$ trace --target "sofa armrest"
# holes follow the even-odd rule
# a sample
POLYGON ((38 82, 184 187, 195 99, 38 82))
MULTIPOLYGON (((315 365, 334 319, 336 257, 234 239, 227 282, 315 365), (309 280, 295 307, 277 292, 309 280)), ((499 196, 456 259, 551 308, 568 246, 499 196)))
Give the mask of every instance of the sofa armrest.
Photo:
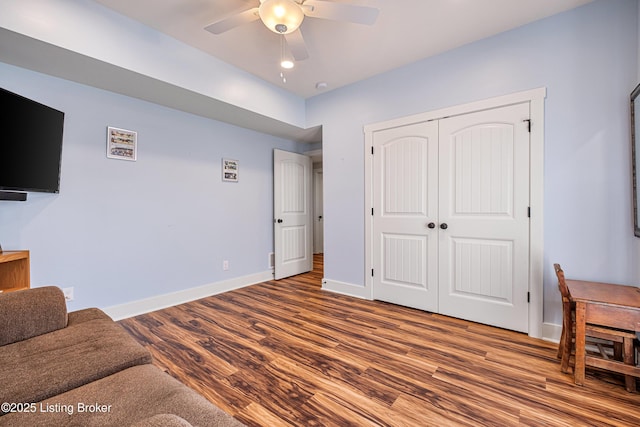
POLYGON ((53 286, 47 286, 0 294, 0 346, 24 340, 66 327, 68 319, 66 304, 63 292, 60 288, 53 286))

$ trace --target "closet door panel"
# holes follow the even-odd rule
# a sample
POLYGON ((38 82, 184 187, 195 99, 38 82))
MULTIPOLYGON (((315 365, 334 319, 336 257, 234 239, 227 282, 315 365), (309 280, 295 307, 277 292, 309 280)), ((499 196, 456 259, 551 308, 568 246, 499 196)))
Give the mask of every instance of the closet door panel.
POLYGON ((373 213, 374 269, 373 298, 429 311, 437 311, 437 263, 438 253, 437 229, 428 226, 437 221, 437 178, 438 157, 437 150, 437 122, 427 122, 404 127, 381 130, 374 134, 374 206, 373 213))
POLYGON ((528 131, 529 105, 525 103, 440 120, 439 147, 440 174, 439 179, 439 219, 441 224, 447 224, 446 229, 440 229, 439 244, 439 313, 523 332, 528 332, 528 301, 529 221, 528 214, 529 192, 529 135, 528 131))

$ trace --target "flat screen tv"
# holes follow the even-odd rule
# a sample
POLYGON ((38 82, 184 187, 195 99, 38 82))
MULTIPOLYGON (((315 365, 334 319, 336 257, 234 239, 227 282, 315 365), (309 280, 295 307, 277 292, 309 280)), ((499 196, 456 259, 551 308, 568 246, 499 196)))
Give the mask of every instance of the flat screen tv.
POLYGON ((64 122, 64 113, 4 89, 0 88, 0 147, 0 191, 40 192, 53 193, 59 193, 60 173, 64 122))

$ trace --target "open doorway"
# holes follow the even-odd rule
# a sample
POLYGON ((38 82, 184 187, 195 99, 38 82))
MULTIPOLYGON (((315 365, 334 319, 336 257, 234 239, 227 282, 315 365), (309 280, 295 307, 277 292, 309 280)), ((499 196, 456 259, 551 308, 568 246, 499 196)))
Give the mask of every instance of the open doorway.
POLYGON ((314 209, 314 237, 313 250, 314 254, 324 254, 324 238, 323 215, 323 173, 320 165, 320 169, 314 169, 313 174, 314 209))
POLYGON ((324 254, 324 233, 323 196, 323 164, 322 147, 315 143, 312 150, 303 153, 311 158, 313 171, 313 183, 312 187, 313 195, 313 254, 324 254))

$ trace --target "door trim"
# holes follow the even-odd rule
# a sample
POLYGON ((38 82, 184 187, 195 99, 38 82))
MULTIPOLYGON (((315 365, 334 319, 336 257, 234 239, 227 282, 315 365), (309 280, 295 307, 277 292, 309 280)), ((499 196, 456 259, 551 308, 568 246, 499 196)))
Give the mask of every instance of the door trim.
POLYGON ((365 269, 365 293, 369 299, 373 299, 373 282, 372 278, 373 260, 372 210, 373 190, 373 160, 371 153, 373 146, 373 133, 380 130, 428 121, 521 103, 529 102, 531 126, 530 141, 530 208, 531 208, 529 249, 529 290, 530 294, 528 335, 535 338, 542 338, 543 326, 543 230, 544 158, 544 100, 546 96, 546 87, 534 89, 427 112, 364 126, 365 142, 364 146, 365 164, 365 269))

